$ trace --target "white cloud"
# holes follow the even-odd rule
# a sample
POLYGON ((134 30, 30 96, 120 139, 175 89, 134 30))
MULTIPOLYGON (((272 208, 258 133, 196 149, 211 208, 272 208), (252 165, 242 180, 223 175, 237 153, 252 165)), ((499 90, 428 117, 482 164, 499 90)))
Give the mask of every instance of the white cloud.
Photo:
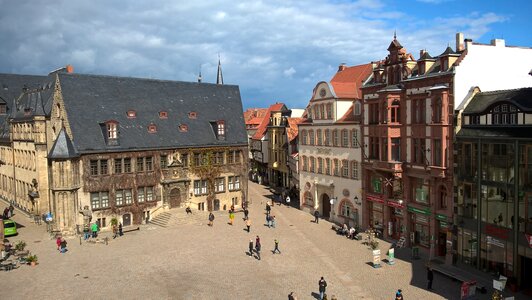
POLYGON ((193 1, 154 0, 147 2, 128 2, 101 0, 87 1, 0 1, 2 8, 0 27, 2 42, 0 49, 0 72, 43 74, 69 63, 74 65, 76 72, 101 74, 145 77, 189 81, 195 81, 201 65, 204 82, 215 82, 218 57, 220 53, 226 83, 240 85, 244 106, 258 106, 275 101, 284 101, 291 107, 305 107, 316 83, 331 78, 340 63, 352 65, 383 59, 387 53, 386 49, 392 38, 394 29, 398 28, 398 38, 405 47, 416 55, 420 49, 426 48, 434 54, 445 49, 447 42, 453 42, 455 32, 459 29, 475 40, 487 33, 492 25, 507 20, 498 14, 482 12, 455 16, 443 16, 435 20, 410 15, 407 7, 404 11, 390 9, 381 0, 335 1, 319 0, 297 1, 293 0, 193 1))
POLYGON ((296 72, 296 70, 292 67, 290 67, 290 68, 283 71, 284 76, 287 77, 291 78, 296 72))

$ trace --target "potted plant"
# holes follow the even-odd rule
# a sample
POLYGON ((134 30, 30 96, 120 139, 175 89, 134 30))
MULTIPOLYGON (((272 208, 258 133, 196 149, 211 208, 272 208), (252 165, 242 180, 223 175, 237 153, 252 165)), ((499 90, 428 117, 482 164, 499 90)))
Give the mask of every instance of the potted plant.
POLYGON ((35 266, 37 264, 38 260, 38 259, 37 255, 28 255, 26 258, 26 262, 32 266, 35 266))
POLYGON ((370 246, 372 249, 373 250, 377 249, 379 245, 379 242, 375 240, 370 241, 370 246))
POLYGON ((111 226, 117 226, 118 224, 118 219, 115 217, 113 217, 110 222, 111 226))
POLYGON ((18 253, 19 252, 25 251, 24 250, 26 246, 26 242, 22 241, 18 241, 15 245, 15 249, 18 253))

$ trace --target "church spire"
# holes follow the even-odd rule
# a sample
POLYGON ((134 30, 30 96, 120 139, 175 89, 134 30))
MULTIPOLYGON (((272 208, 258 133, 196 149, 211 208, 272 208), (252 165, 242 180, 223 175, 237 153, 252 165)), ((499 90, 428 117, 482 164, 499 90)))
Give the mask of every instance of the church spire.
POLYGON ((216 84, 220 84, 223 85, 223 78, 221 64, 220 55, 218 55, 219 57, 218 67, 217 76, 217 80, 216 84))
POLYGON ((199 70, 199 74, 197 79, 198 83, 201 83, 202 81, 201 69, 201 65, 200 64, 199 70))

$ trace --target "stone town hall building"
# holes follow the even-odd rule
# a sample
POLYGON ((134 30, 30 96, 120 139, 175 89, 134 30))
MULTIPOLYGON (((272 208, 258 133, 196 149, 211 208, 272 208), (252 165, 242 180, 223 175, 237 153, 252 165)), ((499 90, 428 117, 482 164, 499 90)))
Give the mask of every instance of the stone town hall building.
POLYGON ((76 74, 68 66, 65 73, 62 69, 45 76, 0 75, 0 79, 3 89, 0 113, 4 122, 4 134, 0 144, 0 196, 20 208, 34 214, 52 213, 54 225, 60 230, 71 231, 84 224, 90 216, 104 227, 115 217, 125 225, 138 224, 168 208, 189 206, 194 209, 203 210, 228 209, 232 204, 239 206, 246 199, 247 181, 247 161, 243 156, 247 148, 247 138, 242 113, 242 105, 238 87, 229 85, 76 74))

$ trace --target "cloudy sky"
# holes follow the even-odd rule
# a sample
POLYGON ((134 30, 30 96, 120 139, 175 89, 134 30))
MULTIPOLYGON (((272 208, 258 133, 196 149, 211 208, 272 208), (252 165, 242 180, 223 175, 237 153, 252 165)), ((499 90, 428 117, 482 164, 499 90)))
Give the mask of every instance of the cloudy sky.
POLYGON ((449 43, 454 49, 456 31, 464 32, 466 37, 486 44, 493 38, 505 38, 507 45, 532 46, 531 21, 532 1, 464 0, 423 0, 413 1, 369 0, 263 0, 230 1, 156 0, 145 1, 79 0, 0 0, 0 73, 43 74, 70 63, 77 73, 113 75, 187 81, 196 81, 200 67, 205 82, 215 82, 219 54, 221 58, 225 84, 240 85, 244 108, 265 107, 277 101, 286 103, 290 108, 302 108, 306 106, 315 85, 321 80, 330 80, 340 63, 356 65, 384 58, 395 29, 402 45, 418 59, 420 49, 426 49, 433 55, 439 55, 449 43))

